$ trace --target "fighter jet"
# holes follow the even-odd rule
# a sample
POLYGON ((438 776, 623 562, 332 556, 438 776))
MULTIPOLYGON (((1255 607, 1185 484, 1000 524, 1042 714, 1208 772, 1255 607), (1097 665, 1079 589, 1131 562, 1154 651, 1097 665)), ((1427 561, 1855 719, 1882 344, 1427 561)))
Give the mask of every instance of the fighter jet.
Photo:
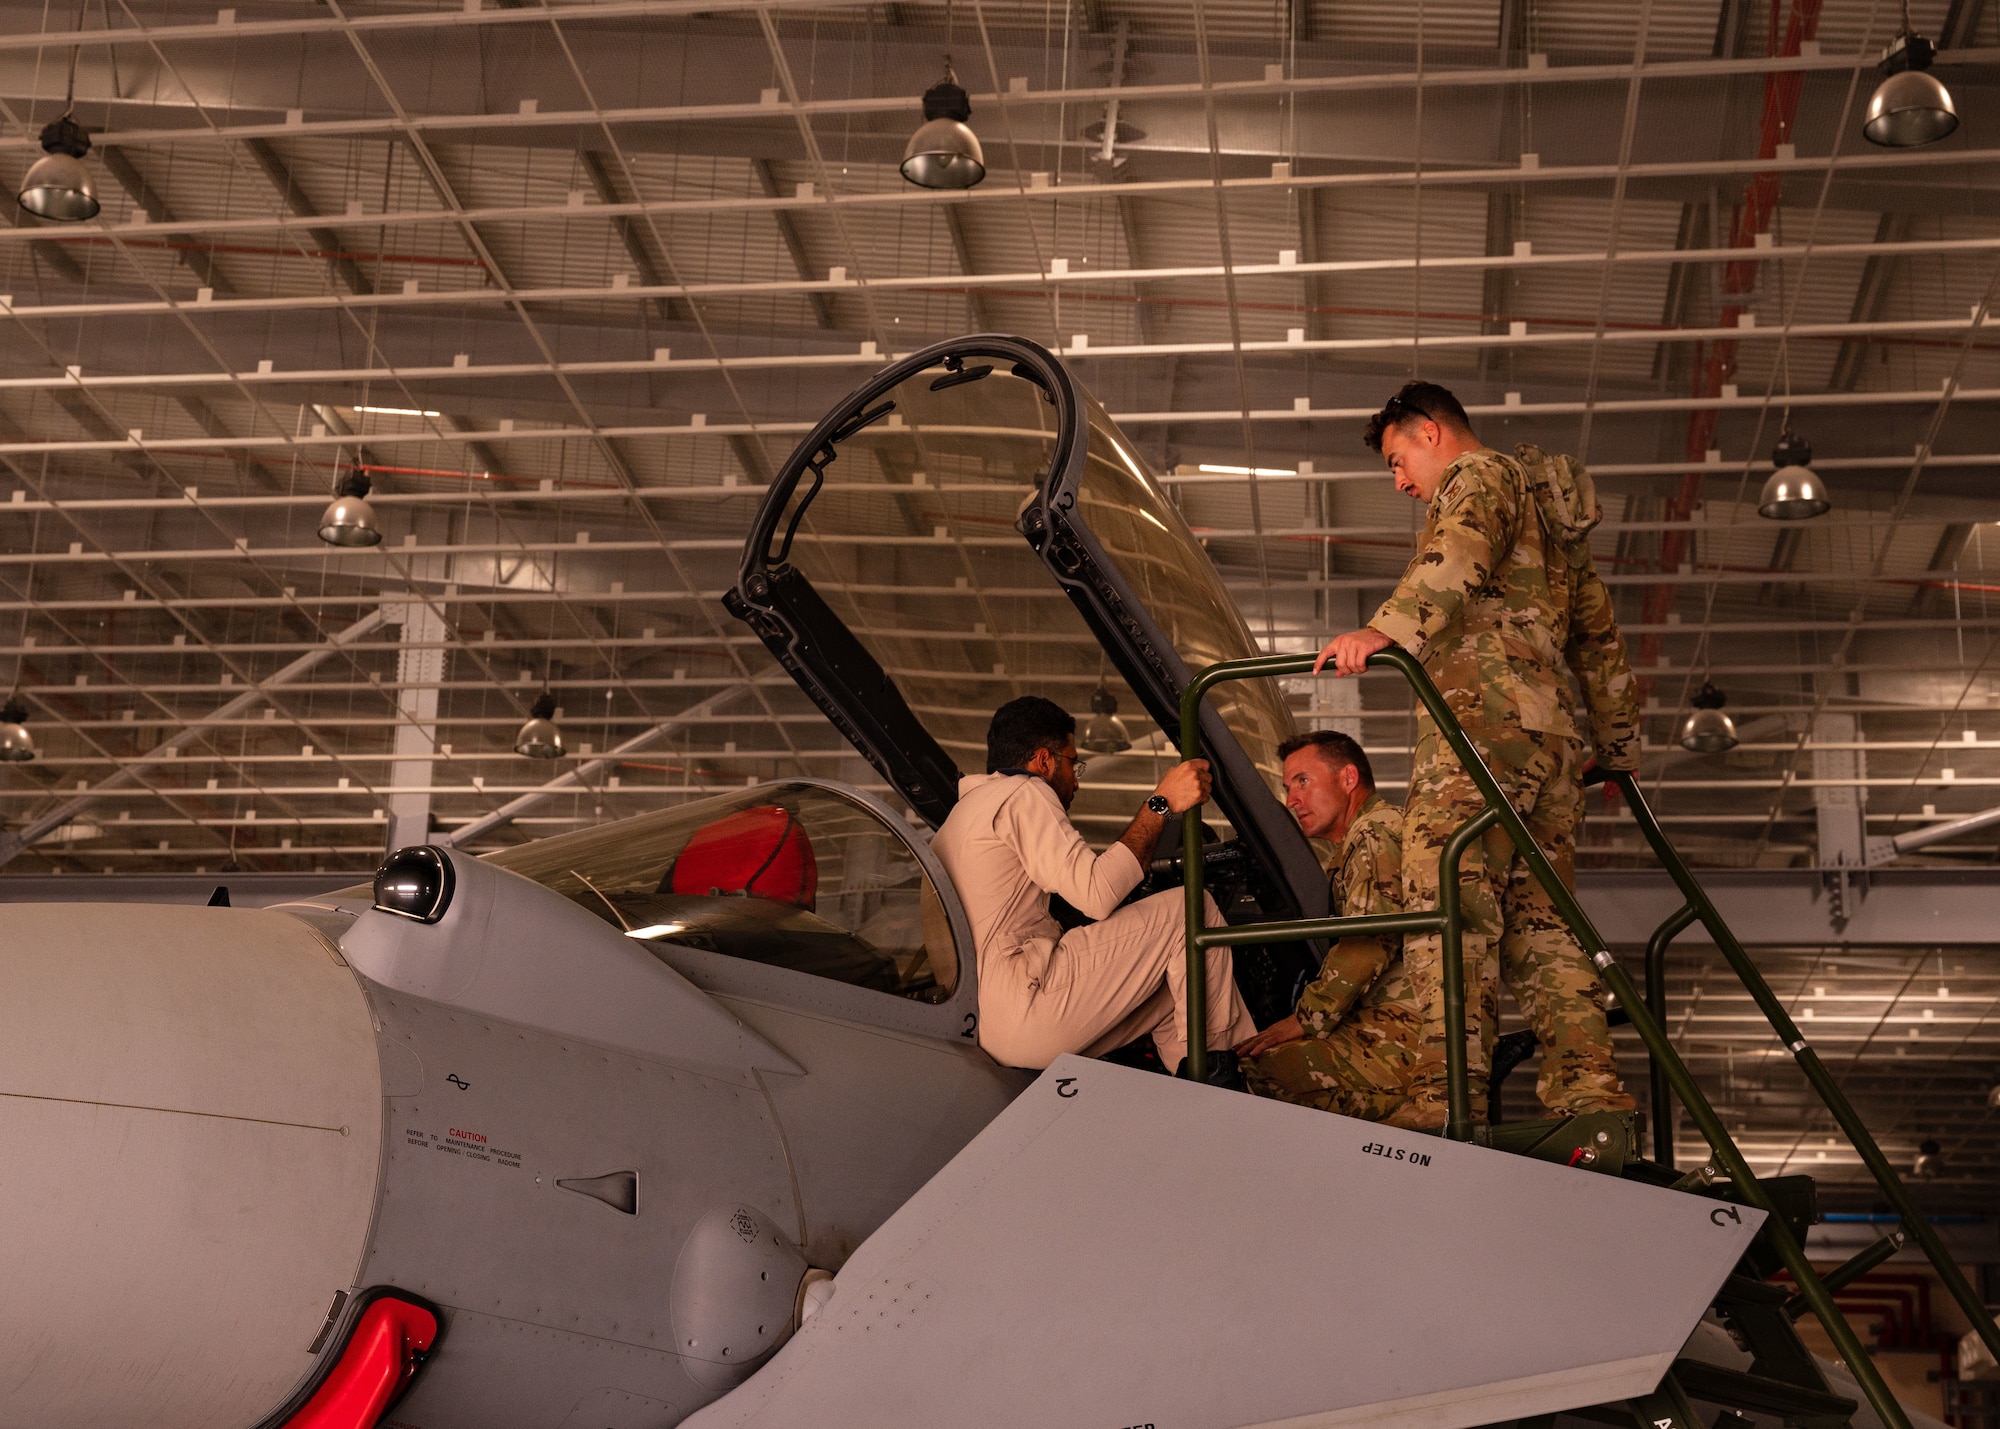
MULTIPOLYGON (((1064 1057, 1040 1073, 999 1065, 980 1048, 977 967, 959 901, 928 845, 995 703, 1026 688, 1135 710, 1101 735, 1136 772, 1166 758, 1189 672, 1256 649, 1219 575, 1145 460, 1059 359, 1024 339, 980 335, 895 360, 826 416, 773 481, 728 602, 886 783, 880 790, 799 777, 475 857, 444 842, 393 850, 369 885, 276 909, 0 904, 0 1428, 662 1429, 666 1426, 1084 1426, 1089 1429, 1397 1424, 1439 1429, 1561 1415, 1696 1429, 1684 1394, 1770 1422, 1879 1424, 1841 1372, 1804 1354, 1760 1252, 1763 1213, 1728 1197, 1615 1174, 1633 1148, 1610 1147, 1592 1170, 1380 1127, 1104 1062, 1064 1057), (885 593, 936 575, 900 569, 883 533, 933 540, 962 566, 919 619, 885 593)), ((1323 914, 1325 875, 1270 789, 1292 714, 1273 684, 1241 682, 1211 703, 1202 739, 1217 772, 1214 870, 1236 918, 1323 914)), ((1085 822, 1133 804, 1108 777, 1077 806, 1085 822)), ((1274 951, 1258 974, 1278 989, 1287 966, 1274 951)))

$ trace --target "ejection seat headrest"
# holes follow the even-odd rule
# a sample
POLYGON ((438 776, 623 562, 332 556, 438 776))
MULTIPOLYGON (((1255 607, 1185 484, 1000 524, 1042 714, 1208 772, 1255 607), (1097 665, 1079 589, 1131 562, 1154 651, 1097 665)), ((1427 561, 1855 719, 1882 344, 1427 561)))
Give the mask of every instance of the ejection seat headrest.
POLYGON ((668 870, 660 891, 682 896, 750 896, 814 910, 818 877, 817 861, 810 839, 793 814, 779 805, 759 805, 724 816, 702 827, 689 840, 668 870))

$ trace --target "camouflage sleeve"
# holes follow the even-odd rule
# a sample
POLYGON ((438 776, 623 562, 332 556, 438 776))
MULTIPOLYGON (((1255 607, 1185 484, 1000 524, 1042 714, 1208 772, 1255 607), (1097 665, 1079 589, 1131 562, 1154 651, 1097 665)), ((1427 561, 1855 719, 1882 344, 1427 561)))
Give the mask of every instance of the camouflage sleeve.
POLYGON ((1570 633, 1564 656, 1583 689, 1596 763, 1604 769, 1635 770, 1640 766, 1640 706, 1637 683, 1631 668, 1626 641, 1618 626, 1610 594, 1587 556, 1573 575, 1571 593, 1570 633))
POLYGON ((1471 594, 1489 579, 1499 559, 1510 549, 1517 505, 1505 467, 1495 460, 1474 460, 1462 464, 1437 495, 1416 555, 1394 593, 1380 607, 1368 624, 1421 660, 1431 642, 1455 624, 1471 594))
MULTIPOLYGON (((1398 940, 1394 935, 1382 937, 1351 936, 1338 941, 1326 954, 1319 976, 1302 991, 1295 1011, 1308 1037, 1326 1038, 1381 975, 1397 952, 1398 940)), ((1380 873, 1371 849, 1364 842, 1338 871, 1337 904, 1343 916, 1359 916, 1402 911, 1397 879, 1380 873)))

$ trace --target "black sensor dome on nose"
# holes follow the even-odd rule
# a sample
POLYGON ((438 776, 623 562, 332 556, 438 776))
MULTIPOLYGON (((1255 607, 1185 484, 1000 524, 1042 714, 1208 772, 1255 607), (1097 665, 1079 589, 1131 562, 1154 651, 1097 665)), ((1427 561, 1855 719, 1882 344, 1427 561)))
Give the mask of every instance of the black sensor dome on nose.
POLYGON ((377 871, 374 881, 374 906, 377 910, 429 924, 436 923, 444 914, 450 904, 455 882, 451 861, 444 851, 434 846, 412 846, 393 852, 377 871))

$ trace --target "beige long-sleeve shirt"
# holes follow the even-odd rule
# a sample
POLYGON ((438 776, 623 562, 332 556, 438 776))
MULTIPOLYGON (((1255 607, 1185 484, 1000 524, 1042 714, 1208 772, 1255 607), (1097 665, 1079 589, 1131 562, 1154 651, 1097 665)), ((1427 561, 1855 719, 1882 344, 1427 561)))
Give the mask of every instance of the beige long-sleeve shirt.
POLYGON ((1062 929, 1049 912, 1049 896, 1056 893, 1093 920, 1107 917, 1140 882, 1144 872, 1138 859, 1121 843, 1095 855, 1073 825, 1054 790, 1044 780, 1028 775, 986 774, 961 778, 957 804, 930 844, 952 880, 970 922, 982 975, 990 959, 1028 952, 1035 965, 1029 975, 1039 978, 1062 929))

